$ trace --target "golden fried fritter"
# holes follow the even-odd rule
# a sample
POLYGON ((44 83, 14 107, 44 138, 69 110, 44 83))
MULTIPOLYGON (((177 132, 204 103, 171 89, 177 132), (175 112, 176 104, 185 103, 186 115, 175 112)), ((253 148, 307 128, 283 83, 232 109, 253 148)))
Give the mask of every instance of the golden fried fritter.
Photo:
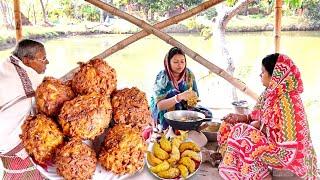
POLYGON ((35 95, 37 110, 42 113, 46 114, 48 116, 53 116, 58 115, 61 108, 64 102, 72 99, 76 96, 75 95, 70 87, 62 83, 61 81, 51 77, 45 77, 43 81, 37 88, 35 95))
POLYGON ((180 156, 180 152, 178 148, 179 147, 173 146, 172 147, 172 151, 168 160, 167 160, 170 164, 171 165, 175 164, 178 160, 179 162, 180 156))
POLYGON ((147 152, 147 159, 148 163, 152 166, 155 166, 163 162, 161 161, 163 160, 161 160, 154 156, 152 152, 148 151, 147 152))
POLYGON ((181 164, 187 167, 189 171, 189 173, 193 173, 196 169, 196 165, 194 161, 189 157, 183 157, 179 160, 179 164, 181 164))
POLYGON ((180 174, 180 170, 178 168, 172 167, 174 168, 169 168, 168 170, 162 171, 157 173, 159 177, 167 179, 172 179, 177 178, 180 174))
POLYGON ((57 151, 55 161, 57 168, 57 173, 61 175, 65 179, 69 180, 74 179, 84 180, 91 179, 94 172, 96 168, 97 158, 96 159, 96 154, 90 147, 85 144, 79 139, 75 138, 76 139, 73 139, 57 151))
POLYGON ((199 153, 196 152, 191 150, 185 150, 181 155, 181 157, 189 157, 193 160, 199 162, 201 161, 201 157, 200 157, 199 153))
POLYGON ((170 168, 170 164, 166 161, 163 161, 163 162, 153 167, 150 167, 150 170, 155 173, 158 173, 159 172, 168 170, 170 168))
POLYGON ((119 124, 114 127, 107 132, 106 138, 101 152, 99 156, 99 161, 103 167, 107 170, 119 175, 128 174, 132 174, 136 172, 141 169, 144 165, 144 154, 146 150, 146 145, 139 131, 139 129, 135 128, 130 128, 132 127, 123 124, 119 124))
POLYGON ((159 143, 162 149, 166 151, 167 152, 171 152, 172 149, 172 145, 170 141, 163 135, 159 141, 159 143))
POLYGON ((63 142, 63 134, 53 120, 49 118, 42 114, 38 114, 37 116, 29 116, 26 120, 22 126, 22 133, 20 137, 25 148, 29 155, 33 157, 37 163, 45 165, 47 161, 51 160, 55 151, 63 142))
POLYGON ((161 149, 160 145, 158 144, 160 143, 155 142, 153 146, 153 151, 155 155, 155 157, 156 157, 162 160, 165 160, 169 158, 169 155, 165 150, 161 149))
POLYGON ((197 105, 199 97, 198 99, 198 97, 195 91, 191 90, 190 90, 192 94, 192 95, 187 101, 188 106, 193 107, 195 107, 197 105))
POLYGON ((62 127, 64 133, 69 136, 74 137, 78 137, 84 139, 93 139, 97 136, 103 133, 104 129, 108 127, 112 117, 112 109, 109 97, 95 93, 92 93, 87 95, 79 96, 68 102, 64 103, 59 116, 59 122, 62 127))
POLYGON ((196 144, 193 142, 183 142, 179 147, 180 152, 182 153, 186 150, 191 150, 196 152, 200 152, 200 147, 196 144))
POLYGON ((141 130, 150 123, 151 123, 152 119, 145 93, 141 91, 138 88, 134 87, 132 88, 126 88, 115 92, 112 97, 113 117, 116 123, 121 124, 129 124, 134 127, 138 127, 141 130))
POLYGON ((177 168, 180 170, 180 173, 183 178, 185 178, 189 175, 189 171, 188 171, 187 167, 181 164, 180 165, 179 164, 177 168))
POLYGON ((117 81, 116 76, 116 71, 104 61, 101 59, 94 59, 96 60, 91 60, 87 63, 85 63, 80 65, 80 69, 74 76, 72 80, 72 87, 75 92, 81 94, 86 94, 94 92, 101 93, 101 94, 110 95, 116 88, 117 81))

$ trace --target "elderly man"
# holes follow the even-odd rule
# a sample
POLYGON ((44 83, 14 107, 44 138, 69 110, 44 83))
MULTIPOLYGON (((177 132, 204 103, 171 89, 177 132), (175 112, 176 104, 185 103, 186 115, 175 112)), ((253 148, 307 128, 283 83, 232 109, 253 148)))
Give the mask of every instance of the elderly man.
POLYGON ((0 130, 0 155, 3 165, 4 175, 3 179, 42 179, 40 172, 36 170, 35 166, 32 163, 30 158, 26 153, 19 137, 21 133, 21 126, 26 118, 32 111, 32 107, 34 91, 41 82, 43 78, 42 74, 45 72, 47 63, 49 63, 46 57, 46 52, 42 43, 32 40, 26 39, 19 42, 16 47, 11 56, 0 65, 0 119, 1 123, 0 130))

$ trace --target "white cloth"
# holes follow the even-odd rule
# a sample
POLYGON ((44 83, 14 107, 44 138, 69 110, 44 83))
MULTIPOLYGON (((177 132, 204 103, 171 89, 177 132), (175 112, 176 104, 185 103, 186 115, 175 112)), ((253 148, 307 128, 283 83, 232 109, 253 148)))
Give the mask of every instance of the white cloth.
MULTIPOLYGON (((0 153, 4 153, 8 152, 18 145, 21 141, 19 137, 21 133, 21 126, 26 118, 30 113, 32 106, 32 98, 26 98, 18 102, 13 105, 7 109, 3 110, 0 110, 0 153)), ((11 63, 9 58, 0 65, 0 107, 1 107, 8 103, 12 102, 20 97, 25 96, 25 92, 20 78, 14 65, 11 63)), ((19 66, 24 69, 27 73, 30 80, 32 84, 33 89, 35 90, 44 77, 31 68, 26 66, 19 59, 19 66)))

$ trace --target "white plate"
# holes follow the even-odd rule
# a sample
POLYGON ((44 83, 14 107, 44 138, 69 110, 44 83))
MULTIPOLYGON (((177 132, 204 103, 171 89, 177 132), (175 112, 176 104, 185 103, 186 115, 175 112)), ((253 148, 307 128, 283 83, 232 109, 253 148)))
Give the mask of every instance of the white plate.
MULTIPOLYGON (((117 175, 111 172, 106 171, 100 164, 99 162, 96 167, 96 169, 92 178, 94 180, 99 180, 106 179, 110 180, 111 179, 117 179, 119 180, 127 178, 134 175, 138 174, 142 172, 144 167, 143 167, 135 173, 131 175, 127 174, 128 175, 117 175)), ((36 165, 37 169, 47 178, 51 180, 63 180, 63 177, 57 174, 55 165, 51 166, 48 166, 47 170, 38 165, 36 165)))
MULTIPOLYGON (((159 177, 156 173, 153 173, 150 169, 150 167, 153 167, 148 163, 147 158, 147 153, 145 153, 145 160, 149 171, 156 177, 163 180, 169 180, 164 178, 159 177)), ((200 158, 200 164, 199 164, 197 169, 192 173, 188 175, 185 179, 188 179, 189 178, 193 176, 199 169, 202 162, 202 155, 200 150, 199 154, 200 158)), ((150 143, 149 143, 148 147, 148 151, 152 152, 152 150, 154 143, 152 142, 150 143)), ((183 142, 193 142, 192 140, 188 138, 189 139, 187 139, 183 142)), ((173 178, 176 180, 184 180, 184 178, 180 177, 181 178, 173 178)))
MULTIPOLYGON (((100 180, 104 179, 111 180, 111 179, 120 180, 125 179, 132 176, 139 174, 143 171, 144 167, 143 165, 137 172, 133 173, 135 174, 118 175, 114 173, 106 171, 104 167, 102 167, 100 163, 97 163, 95 172, 94 173, 92 177, 93 180, 100 180)), ((45 169, 41 166, 32 161, 36 166, 37 169, 47 178, 51 180, 63 180, 63 177, 57 174, 56 167, 55 163, 47 167, 47 169, 45 169)), ((94 145, 95 147, 100 146, 100 143, 103 142, 105 136, 101 135, 99 136, 101 137, 98 141, 102 140, 100 141, 102 142, 96 142, 99 144, 92 145, 95 143, 90 140, 83 140, 82 142, 86 144, 90 147, 93 148, 94 145)))

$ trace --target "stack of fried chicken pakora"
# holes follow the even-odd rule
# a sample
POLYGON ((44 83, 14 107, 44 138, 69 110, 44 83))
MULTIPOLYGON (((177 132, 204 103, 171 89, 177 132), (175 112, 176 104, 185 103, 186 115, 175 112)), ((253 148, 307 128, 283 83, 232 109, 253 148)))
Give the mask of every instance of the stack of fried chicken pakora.
POLYGON ((116 90, 117 84, 116 71, 104 61, 100 59, 91 60, 87 63, 82 63, 78 71, 70 81, 66 82, 50 77, 45 78, 41 85, 36 89, 36 109, 38 113, 36 116, 30 116, 25 122, 22 128, 21 138, 26 150, 36 163, 44 165, 51 161, 57 166, 57 173, 66 179, 91 179, 95 171, 98 160, 105 169, 119 175, 132 174, 142 168, 144 164, 143 157, 146 150, 146 145, 141 135, 142 129, 151 122, 151 116, 145 94, 137 88, 126 88, 122 90, 116 90), (96 152, 82 141, 86 140, 93 140, 102 136, 107 131, 101 152, 96 152), (116 126, 109 127, 113 119, 116 126))

